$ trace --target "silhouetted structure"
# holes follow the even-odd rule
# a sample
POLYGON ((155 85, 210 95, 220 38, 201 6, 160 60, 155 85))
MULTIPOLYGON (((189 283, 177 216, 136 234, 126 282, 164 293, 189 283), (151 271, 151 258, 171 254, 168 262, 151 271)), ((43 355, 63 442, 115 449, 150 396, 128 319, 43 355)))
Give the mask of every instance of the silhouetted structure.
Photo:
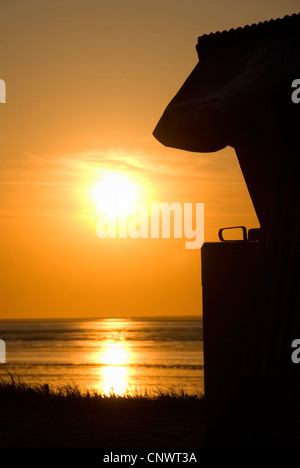
POLYGON ((243 241, 207 243, 202 247, 202 262, 205 382, 208 440, 209 446, 294 446, 300 443, 300 432, 296 425, 299 414, 300 366, 291 362, 291 342, 300 336, 299 271, 300 200, 299 193, 299 159, 300 153, 299 122, 300 104, 293 104, 291 97, 293 80, 300 79, 300 13, 291 16, 237 29, 199 37, 197 47, 199 62, 179 91, 167 107, 154 131, 154 136, 165 145, 196 152, 213 152, 230 145, 234 148, 261 226, 260 232, 249 230, 243 241))

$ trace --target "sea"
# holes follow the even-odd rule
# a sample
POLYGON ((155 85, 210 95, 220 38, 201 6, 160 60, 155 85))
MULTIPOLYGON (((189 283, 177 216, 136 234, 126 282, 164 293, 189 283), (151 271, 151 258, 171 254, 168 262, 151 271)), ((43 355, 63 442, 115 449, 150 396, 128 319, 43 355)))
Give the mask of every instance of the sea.
POLYGON ((94 391, 107 395, 113 393, 119 395, 141 393, 151 395, 163 392, 184 392, 188 394, 204 394, 203 350, 203 341, 202 322, 200 318, 177 318, 162 319, 112 319, 0 321, 0 338, 6 342, 6 362, 0 365, 0 379, 10 380, 12 376, 22 382, 30 384, 47 384, 54 389, 75 385, 81 391, 94 391))

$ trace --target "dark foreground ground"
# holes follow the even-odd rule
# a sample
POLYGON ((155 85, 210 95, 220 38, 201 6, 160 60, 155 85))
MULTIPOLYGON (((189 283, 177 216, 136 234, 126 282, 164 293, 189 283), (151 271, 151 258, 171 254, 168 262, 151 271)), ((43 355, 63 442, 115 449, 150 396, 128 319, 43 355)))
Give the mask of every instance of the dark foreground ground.
POLYGON ((205 447, 204 418, 204 399, 198 396, 189 396, 182 394, 172 394, 159 393, 154 397, 150 398, 145 395, 118 397, 114 395, 107 397, 95 394, 81 393, 74 387, 67 387, 53 393, 47 385, 32 387, 13 381, 8 383, 0 382, 0 448, 7 448, 173 448, 179 449, 205 447))

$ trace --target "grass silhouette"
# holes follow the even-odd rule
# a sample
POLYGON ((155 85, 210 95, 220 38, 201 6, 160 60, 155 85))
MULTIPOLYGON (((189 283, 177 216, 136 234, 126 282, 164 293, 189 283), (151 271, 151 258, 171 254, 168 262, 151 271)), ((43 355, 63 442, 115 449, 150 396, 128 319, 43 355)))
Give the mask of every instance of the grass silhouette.
POLYGON ((123 447, 140 448, 196 448, 205 446, 204 421, 204 398, 199 394, 190 395, 181 390, 164 391, 158 388, 151 394, 137 391, 118 395, 111 391, 108 395, 89 390, 80 389, 76 385, 68 383, 54 388, 45 383, 27 384, 18 377, 9 373, 9 379, 0 379, 0 409, 1 413, 0 432, 0 448, 19 447, 96 448, 105 447, 118 448, 123 447))

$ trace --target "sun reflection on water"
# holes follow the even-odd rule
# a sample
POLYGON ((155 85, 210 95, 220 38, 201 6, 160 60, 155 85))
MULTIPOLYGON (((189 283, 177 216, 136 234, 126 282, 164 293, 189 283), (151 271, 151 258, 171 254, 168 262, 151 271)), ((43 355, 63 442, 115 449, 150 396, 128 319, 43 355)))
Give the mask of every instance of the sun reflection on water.
POLYGON ((98 373, 99 377, 99 390, 105 395, 112 393, 117 395, 121 395, 129 391, 129 365, 131 361, 131 353, 127 342, 123 340, 115 340, 107 340, 102 343, 101 348, 94 357, 94 359, 99 365, 98 373))

